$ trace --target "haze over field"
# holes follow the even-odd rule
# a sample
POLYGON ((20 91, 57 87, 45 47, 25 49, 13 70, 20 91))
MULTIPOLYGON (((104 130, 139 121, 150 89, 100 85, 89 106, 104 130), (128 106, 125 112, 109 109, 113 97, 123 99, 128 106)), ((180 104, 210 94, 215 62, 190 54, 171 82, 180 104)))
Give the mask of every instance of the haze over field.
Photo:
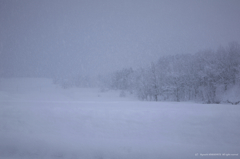
POLYGON ((201 158, 208 159, 217 158, 238 159, 240 154, 240 41, 240 0, 234 0, 58 0, 0 0, 0 158, 7 159, 146 159, 184 159, 201 158))
POLYGON ((119 91, 114 91, 102 92, 98 89, 74 88, 64 89, 53 84, 51 80, 47 79, 12 79, 10 80, 2 80, 0 95, 0 158, 7 159, 102 159, 157 159, 161 158, 166 159, 183 159, 202 158, 211 159, 216 157, 227 159, 235 159, 239 158, 240 152, 240 133, 239 129, 240 121, 240 109, 239 105, 222 104, 198 104, 190 102, 147 102, 139 101, 128 93, 126 97, 119 97, 119 91))

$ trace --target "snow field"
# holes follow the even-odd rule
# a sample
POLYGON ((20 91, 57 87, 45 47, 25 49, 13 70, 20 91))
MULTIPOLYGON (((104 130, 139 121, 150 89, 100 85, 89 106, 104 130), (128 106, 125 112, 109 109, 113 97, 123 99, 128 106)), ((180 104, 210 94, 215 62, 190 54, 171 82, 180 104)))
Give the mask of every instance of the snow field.
MULTIPOLYGON (((55 159, 159 159, 168 159, 217 158, 215 156, 207 156, 201 157, 200 154, 220 153, 237 154, 239 156, 218 156, 218 158, 239 158, 240 150, 240 107, 236 105, 199 104, 187 102, 145 102, 137 101, 132 97, 121 98, 117 92, 100 92, 96 89, 74 89, 64 90, 56 87, 47 80, 42 80, 34 79, 40 83, 35 82, 29 87, 23 86, 32 82, 24 80, 18 84, 22 86, 17 91, 13 89, 9 89, 6 84, 11 85, 10 80, 1 86, 0 110, 0 158, 9 159, 30 159, 34 158, 55 159)), ((18 83, 13 80, 12 83, 18 83)))

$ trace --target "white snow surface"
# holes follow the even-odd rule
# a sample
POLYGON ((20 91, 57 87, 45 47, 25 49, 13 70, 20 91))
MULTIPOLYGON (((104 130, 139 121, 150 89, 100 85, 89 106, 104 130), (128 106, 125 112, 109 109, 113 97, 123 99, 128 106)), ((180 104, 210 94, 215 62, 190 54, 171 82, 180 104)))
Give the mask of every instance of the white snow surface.
POLYGON ((115 91, 102 92, 98 89, 90 88, 79 88, 63 89, 58 86, 52 84, 52 81, 48 79, 41 79, 20 78, 16 79, 0 79, 0 158, 7 159, 120 159, 174 159, 211 158, 240 158, 240 106, 227 104, 200 104, 189 102, 153 102, 139 101, 132 95, 127 93, 126 97, 120 97, 119 92, 115 91))

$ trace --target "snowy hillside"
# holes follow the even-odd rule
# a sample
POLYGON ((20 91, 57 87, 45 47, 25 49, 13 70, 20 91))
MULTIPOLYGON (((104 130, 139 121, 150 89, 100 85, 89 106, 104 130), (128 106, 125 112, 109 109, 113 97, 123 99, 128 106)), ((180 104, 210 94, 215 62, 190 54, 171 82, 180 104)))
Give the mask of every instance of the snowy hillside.
POLYGON ((205 158, 239 158, 240 152, 240 109, 239 105, 221 104, 201 104, 181 102, 141 102, 129 94, 125 97, 120 97, 118 92, 110 91, 106 92, 102 92, 98 89, 79 89, 75 88, 69 89, 64 89, 52 84, 52 81, 47 79, 0 79, 0 158, 9 159, 30 159, 35 158, 40 159, 44 158, 49 159, 157 159, 180 159, 205 158))
POLYGON ((45 101, 58 102, 67 101, 65 102, 74 101, 130 101, 135 101, 138 99, 134 95, 126 93, 126 97, 120 97, 120 91, 113 91, 111 90, 107 91, 103 91, 98 88, 74 88, 64 89, 58 85, 54 85, 51 79, 39 78, 16 78, 12 79, 0 79, 0 101, 28 101, 41 102, 45 101))

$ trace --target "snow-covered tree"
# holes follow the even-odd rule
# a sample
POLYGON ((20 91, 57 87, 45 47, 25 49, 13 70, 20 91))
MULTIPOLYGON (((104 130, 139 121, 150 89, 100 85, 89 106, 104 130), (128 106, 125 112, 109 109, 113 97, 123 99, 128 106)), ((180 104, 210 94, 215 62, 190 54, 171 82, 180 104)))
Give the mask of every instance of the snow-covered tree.
POLYGON ((161 57, 156 63, 152 62, 150 67, 135 70, 129 69, 124 69, 114 72, 111 76, 110 88, 122 90, 132 90, 142 100, 152 100, 156 101, 161 100, 171 100, 178 101, 195 100, 207 103, 215 103, 231 101, 222 97, 225 94, 230 94, 226 92, 232 92, 228 89, 235 90, 233 87, 239 88, 240 84, 240 45, 235 42, 229 44, 229 46, 225 48, 221 47, 216 51, 208 50, 201 51, 195 54, 184 54, 161 57))

